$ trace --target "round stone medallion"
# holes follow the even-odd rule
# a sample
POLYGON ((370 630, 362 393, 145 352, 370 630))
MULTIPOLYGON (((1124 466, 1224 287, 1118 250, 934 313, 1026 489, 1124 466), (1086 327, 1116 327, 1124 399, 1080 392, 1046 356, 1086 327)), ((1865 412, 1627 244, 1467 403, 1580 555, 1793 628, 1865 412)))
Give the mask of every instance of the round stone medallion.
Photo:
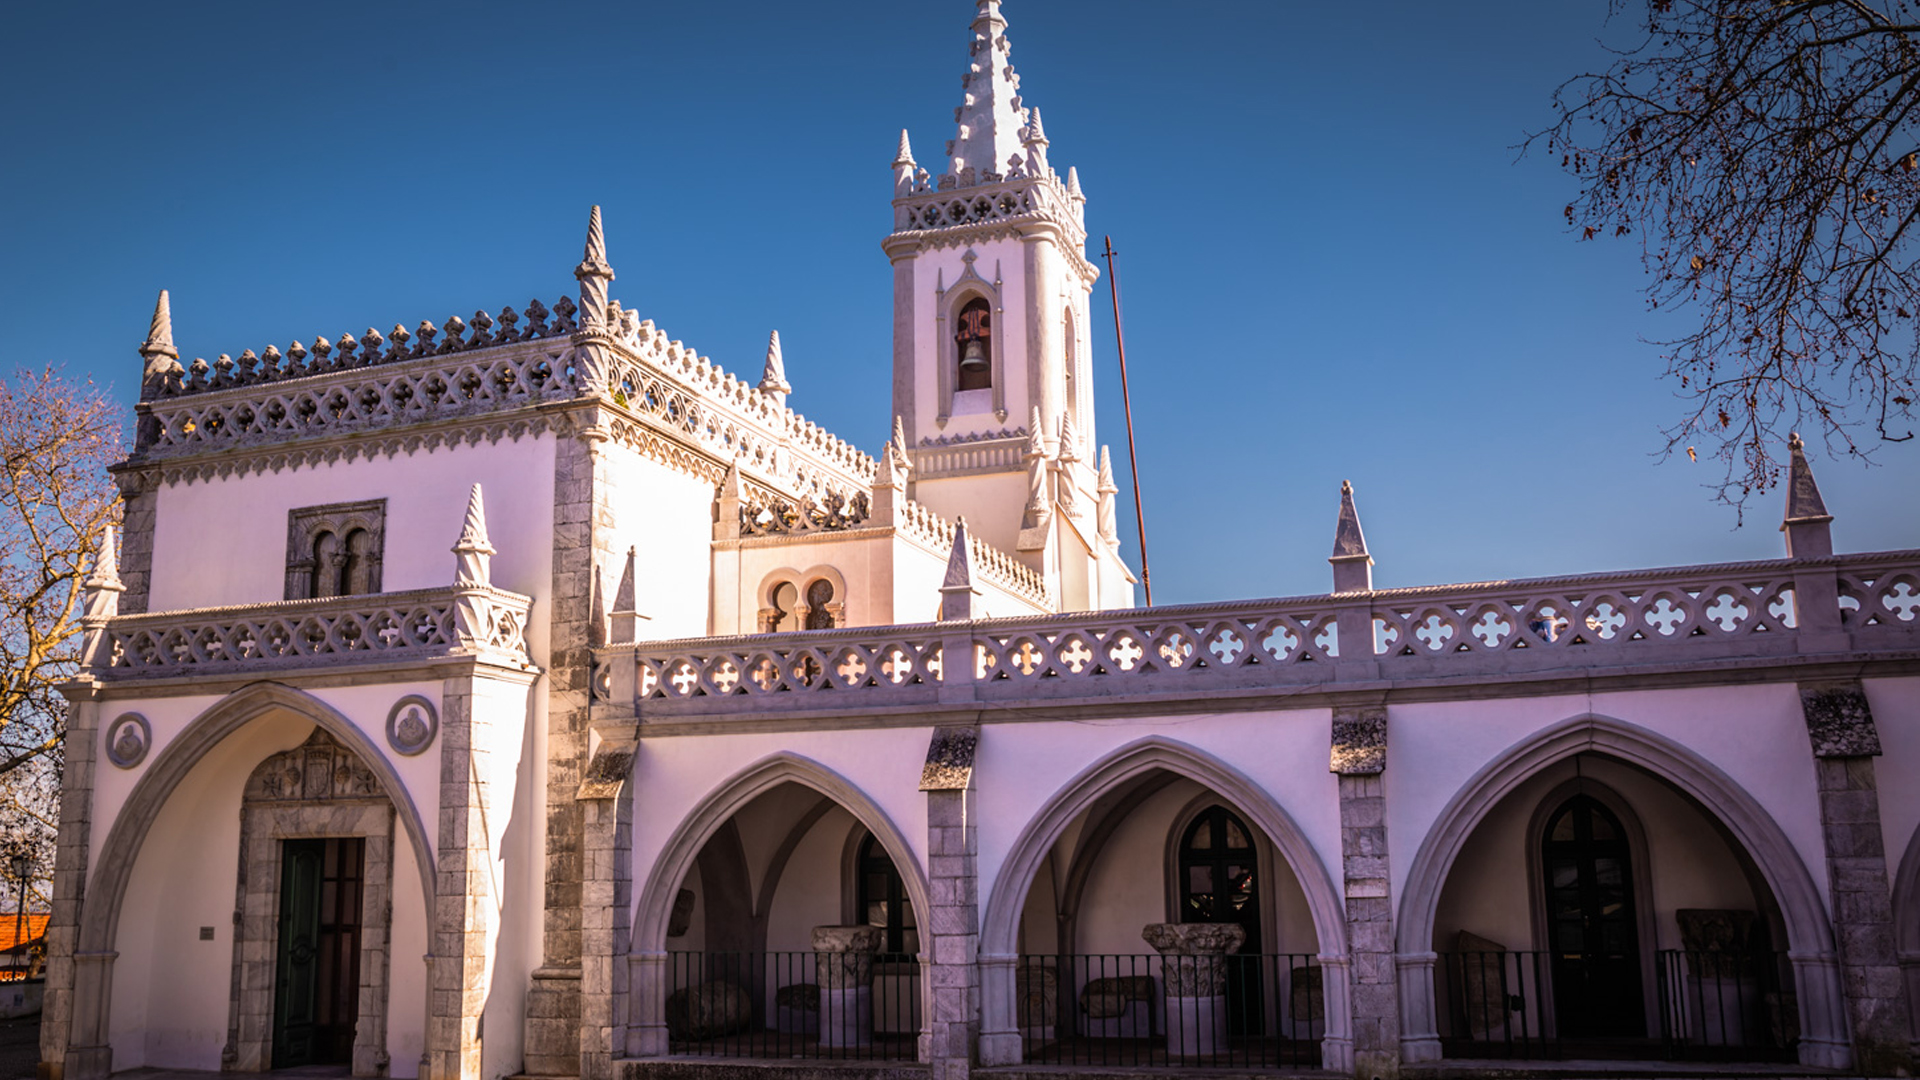
POLYGON ((408 756, 418 755, 429 747, 436 737, 438 728, 437 710, 431 700, 419 695, 408 695, 395 703, 388 716, 386 728, 389 745, 397 753, 408 756))
POLYGON ((105 743, 106 756, 113 765, 123 769, 130 769, 139 765, 146 757, 151 745, 152 738, 150 725, 146 718, 138 713, 125 713, 113 721, 106 730, 105 743))

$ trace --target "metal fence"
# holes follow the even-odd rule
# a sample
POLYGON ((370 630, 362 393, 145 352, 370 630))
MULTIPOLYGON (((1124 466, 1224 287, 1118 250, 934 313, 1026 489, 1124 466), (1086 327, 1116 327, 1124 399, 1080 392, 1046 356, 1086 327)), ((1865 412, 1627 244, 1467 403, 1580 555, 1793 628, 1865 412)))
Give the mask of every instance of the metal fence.
POLYGON ((1027 1064, 1118 1066, 1174 1066, 1186 1069, 1229 1068, 1318 1067, 1326 1017, 1321 971, 1311 954, 1245 954, 1220 957, 1183 957, 1152 954, 1074 954, 1056 956, 1022 955, 1016 968, 1016 1010, 1027 1064))
POLYGON ((1460 1058, 1621 1058, 1691 1060, 1791 1061, 1798 1038, 1798 1018, 1790 968, 1784 952, 1661 950, 1653 954, 1652 972, 1645 972, 1638 954, 1506 950, 1441 952, 1436 1003, 1446 1056, 1460 1058))
POLYGON ((865 971, 849 975, 847 954, 835 954, 825 971, 815 952, 670 952, 669 985, 665 1008, 670 1054, 749 1058, 865 1060, 915 1060, 921 1024, 921 968, 912 959, 870 958, 865 971))

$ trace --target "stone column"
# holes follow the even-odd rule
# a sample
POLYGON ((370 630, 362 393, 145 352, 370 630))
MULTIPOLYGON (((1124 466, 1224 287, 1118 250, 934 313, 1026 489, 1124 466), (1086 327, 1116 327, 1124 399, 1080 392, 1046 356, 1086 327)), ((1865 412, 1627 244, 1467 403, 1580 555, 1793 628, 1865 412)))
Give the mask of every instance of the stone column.
POLYGON ((1892 908, 1873 758, 1882 752, 1865 693, 1858 682, 1800 685, 1800 695, 1813 749, 1835 933, 1854 1054, 1853 1069, 1869 1076, 1907 1075, 1913 1065, 1910 1015, 1896 956, 1892 908))
POLYGON ((873 1037, 872 986, 875 956, 885 941, 885 929, 871 926, 819 926, 812 929, 819 994, 819 1044, 824 1047, 861 1047, 871 1045, 873 1037))
POLYGON ((474 712, 474 678, 467 676, 446 681, 441 713, 438 848, 433 909, 430 1009, 426 1037, 431 1080, 479 1080, 482 1070, 480 1025, 489 984, 489 932, 491 853, 487 828, 491 766, 484 723, 474 712))
MULTIPOLYGON (((62 745, 63 765, 59 828, 56 839, 51 915, 45 931, 46 965, 37 1080, 61 1080, 65 1074, 75 1015, 76 980, 78 975, 76 948, 86 882, 88 877, 95 762, 97 754, 100 704, 92 698, 98 684, 77 682, 69 686, 68 734, 62 745)), ((106 965, 88 975, 104 976, 106 965)))
POLYGON ((1171 1058, 1200 1058, 1215 1055, 1227 1040, 1228 1009, 1225 997, 1228 956, 1245 941, 1245 930, 1237 924, 1215 923, 1159 924, 1143 927, 1142 938, 1163 956, 1162 976, 1165 993, 1165 1025, 1168 1053, 1171 1058))
POLYGON ((577 797, 583 809, 582 956, 580 987, 579 1067, 582 1080, 612 1080, 614 1059, 624 1053, 626 1038, 627 958, 631 945, 630 915, 632 887, 630 867, 632 806, 630 778, 635 751, 633 746, 604 739, 591 761, 577 797))
POLYGON ((125 615, 147 613, 149 601, 154 531, 156 522, 158 470, 130 470, 117 474, 116 480, 123 499, 123 510, 119 556, 119 574, 126 587, 119 606, 119 613, 125 615))
POLYGON ((613 484, 607 459, 609 433, 598 406, 589 406, 571 414, 578 429, 556 440, 553 572, 548 664, 548 719, 546 736, 545 873, 541 966, 534 971, 528 993, 524 1069, 531 1076, 571 1076, 578 1070, 580 1054, 583 838, 585 805, 575 799, 588 761, 588 720, 594 630, 592 584, 598 567, 619 565, 607 527, 614 519, 613 484))
POLYGON ((1396 1076, 1400 1063, 1400 1018, 1383 780, 1387 743, 1387 714, 1384 707, 1336 709, 1333 716, 1330 769, 1338 778, 1347 941, 1351 968, 1352 1052, 1354 1072, 1363 1077, 1396 1076))
POLYGON ((932 908, 920 930, 927 940, 923 951, 932 958, 928 977, 931 985, 928 1042, 921 1056, 932 1064, 932 1080, 966 1080, 976 1059, 981 1017, 981 990, 977 962, 979 947, 976 828, 969 814, 970 781, 979 728, 960 726, 935 729, 919 786, 927 795, 932 908))

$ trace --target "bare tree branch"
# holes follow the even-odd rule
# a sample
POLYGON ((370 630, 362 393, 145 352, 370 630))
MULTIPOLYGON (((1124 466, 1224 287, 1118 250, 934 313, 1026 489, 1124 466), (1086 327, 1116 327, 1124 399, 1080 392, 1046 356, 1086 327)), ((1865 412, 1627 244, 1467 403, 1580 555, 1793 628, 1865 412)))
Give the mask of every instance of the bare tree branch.
POLYGON ((1819 431, 1832 449, 1870 460, 1881 446, 1913 439, 1916 361, 1920 356, 1920 122, 1920 13, 1912 0, 1610 0, 1613 16, 1633 15, 1635 40, 1606 71, 1576 76, 1555 91, 1556 124, 1527 138, 1526 148, 1548 150, 1583 186, 1564 213, 1580 239, 1638 234, 1649 279, 1645 291, 1650 307, 1686 312, 1689 332, 1659 343, 1685 410, 1665 431, 1669 453, 1698 444, 1726 467, 1716 487, 1720 499, 1737 508, 1781 479, 1773 452, 1790 426, 1819 431))

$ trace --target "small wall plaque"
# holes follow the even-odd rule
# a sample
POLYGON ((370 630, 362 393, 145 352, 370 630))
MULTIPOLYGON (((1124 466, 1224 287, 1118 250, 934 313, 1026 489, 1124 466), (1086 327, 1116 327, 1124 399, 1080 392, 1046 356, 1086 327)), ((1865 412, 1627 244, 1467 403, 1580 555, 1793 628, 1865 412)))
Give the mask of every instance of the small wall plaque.
POLYGON ((204 926, 199 928, 199 940, 206 941, 211 941, 215 939, 215 928, 210 926, 204 926))
POLYGON ((114 765, 123 769, 130 769, 139 765, 147 755, 152 739, 150 726, 145 717, 138 713, 124 713, 108 726, 105 736, 105 750, 108 760, 114 765))
POLYGON ((432 701, 420 695, 409 695, 397 701, 390 711, 387 721, 387 738, 390 746, 395 752, 407 756, 419 755, 430 746, 437 734, 438 724, 437 711, 432 701))

